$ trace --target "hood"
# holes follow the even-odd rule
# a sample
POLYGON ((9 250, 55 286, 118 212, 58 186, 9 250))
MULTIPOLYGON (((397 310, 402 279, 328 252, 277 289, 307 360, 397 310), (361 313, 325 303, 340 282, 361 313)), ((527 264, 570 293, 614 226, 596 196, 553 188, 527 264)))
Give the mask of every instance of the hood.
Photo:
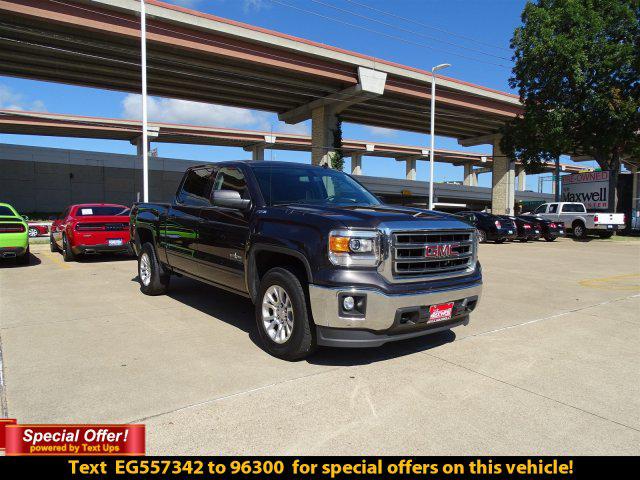
POLYGON ((301 220, 305 219, 309 222, 313 222, 320 217, 325 221, 334 222, 336 226, 354 228, 379 228, 383 226, 394 228, 399 228, 404 225, 408 228, 421 228, 427 225, 432 229, 435 223, 441 223, 443 228, 469 228, 468 224, 456 217, 445 213, 415 208, 390 205, 364 206, 348 206, 306 205, 302 204, 277 207, 286 209, 288 214, 296 214, 301 216, 301 220), (414 225, 405 225, 409 223, 414 225))

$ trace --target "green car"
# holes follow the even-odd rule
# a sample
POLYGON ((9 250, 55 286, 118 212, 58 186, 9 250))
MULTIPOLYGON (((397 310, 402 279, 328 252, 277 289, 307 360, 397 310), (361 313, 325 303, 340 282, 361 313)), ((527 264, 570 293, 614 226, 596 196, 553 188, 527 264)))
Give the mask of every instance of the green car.
POLYGON ((11 205, 4 203, 0 203, 0 258, 16 258, 19 263, 28 265, 30 257, 28 235, 28 226, 24 218, 21 217, 11 205))

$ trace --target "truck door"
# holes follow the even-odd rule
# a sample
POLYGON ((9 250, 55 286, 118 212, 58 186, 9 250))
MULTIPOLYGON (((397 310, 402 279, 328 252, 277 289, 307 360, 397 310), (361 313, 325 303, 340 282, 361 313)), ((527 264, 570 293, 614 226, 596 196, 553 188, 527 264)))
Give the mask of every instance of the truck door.
MULTIPOLYGON (((200 211, 201 223, 199 229, 199 236, 197 257, 200 264, 201 276, 210 281, 240 291, 246 291, 245 280, 245 253, 249 227, 248 220, 250 214, 246 211, 212 205, 211 202, 200 211)), ((250 193, 243 173, 238 167, 222 167, 216 175, 211 192, 222 190, 231 190, 239 192, 241 197, 245 199, 250 199, 250 193)))
POLYGON ((172 267, 197 275, 197 266, 195 255, 197 246, 199 221, 199 210, 208 203, 207 199, 212 169, 208 167, 204 167, 187 171, 174 203, 168 210, 166 220, 162 225, 160 236, 161 244, 166 248, 167 260, 172 267))

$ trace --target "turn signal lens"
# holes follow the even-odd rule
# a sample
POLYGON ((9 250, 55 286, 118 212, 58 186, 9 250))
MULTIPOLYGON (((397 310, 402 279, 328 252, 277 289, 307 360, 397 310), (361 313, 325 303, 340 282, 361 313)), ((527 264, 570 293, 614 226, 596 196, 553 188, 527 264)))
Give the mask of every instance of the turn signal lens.
POLYGON ((348 253, 350 250, 349 244, 351 239, 348 237, 331 236, 329 241, 330 251, 336 253, 348 253))

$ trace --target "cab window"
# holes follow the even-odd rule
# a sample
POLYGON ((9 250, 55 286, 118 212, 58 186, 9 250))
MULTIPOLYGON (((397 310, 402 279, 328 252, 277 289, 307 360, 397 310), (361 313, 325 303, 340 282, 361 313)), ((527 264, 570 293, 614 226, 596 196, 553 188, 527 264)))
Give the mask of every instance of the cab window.
POLYGON ((227 190, 237 191, 243 199, 250 199, 250 196, 244 175, 241 170, 235 167, 222 167, 218 173, 214 182, 212 191, 227 190))

